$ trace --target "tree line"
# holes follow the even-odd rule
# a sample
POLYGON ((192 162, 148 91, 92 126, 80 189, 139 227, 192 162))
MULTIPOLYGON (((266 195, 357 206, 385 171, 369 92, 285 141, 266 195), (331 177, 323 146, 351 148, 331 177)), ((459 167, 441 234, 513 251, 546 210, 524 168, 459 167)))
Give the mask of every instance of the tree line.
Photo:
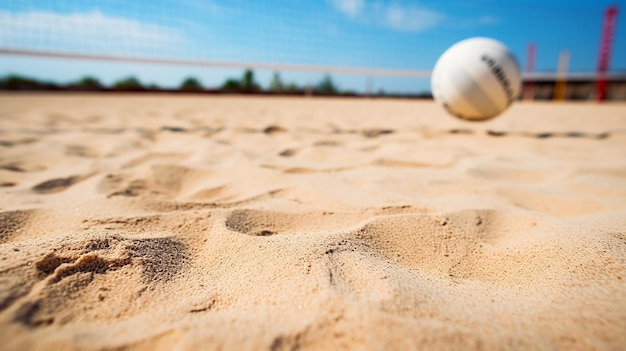
POLYGON ((306 94, 313 93, 321 95, 356 95, 356 92, 340 90, 329 75, 324 76, 316 85, 302 87, 290 82, 284 82, 278 72, 274 73, 268 87, 264 88, 256 81, 252 70, 246 69, 240 78, 227 78, 219 87, 207 88, 195 77, 186 77, 177 88, 163 88, 153 84, 144 84, 138 78, 131 76, 120 79, 109 86, 102 83, 95 77, 89 76, 65 84, 43 81, 33 78, 13 74, 0 78, 0 90, 34 90, 101 91, 119 91, 123 92, 156 91, 211 92, 240 93, 266 93, 289 94, 306 94))

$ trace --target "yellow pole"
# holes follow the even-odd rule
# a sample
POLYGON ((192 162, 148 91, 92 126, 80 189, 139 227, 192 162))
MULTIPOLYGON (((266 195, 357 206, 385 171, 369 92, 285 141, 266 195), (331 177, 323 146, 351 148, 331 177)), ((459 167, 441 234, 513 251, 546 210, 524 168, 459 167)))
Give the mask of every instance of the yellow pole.
POLYGON ((570 55, 569 51, 562 51, 559 56, 559 61, 557 69, 557 75, 554 90, 554 101, 562 101, 565 99, 566 87, 566 82, 567 74, 569 63, 570 55))

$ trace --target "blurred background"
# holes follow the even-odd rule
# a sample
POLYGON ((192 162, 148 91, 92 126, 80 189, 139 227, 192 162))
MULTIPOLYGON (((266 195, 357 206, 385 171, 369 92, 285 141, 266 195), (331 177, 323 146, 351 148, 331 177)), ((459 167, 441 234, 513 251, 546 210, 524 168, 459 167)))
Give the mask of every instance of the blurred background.
POLYGON ((612 33, 612 48, 607 73, 610 99, 626 99, 626 27, 622 20, 625 2, 576 0, 451 0, 447 1, 369 0, 227 0, 97 0, 0 0, 0 76, 4 89, 37 85, 46 89, 165 90, 296 93, 320 94, 429 96, 430 90, 429 74, 437 59, 449 46, 467 37, 488 36, 504 42, 517 56, 528 83, 533 85, 532 98, 552 99, 557 95, 573 99, 591 99, 597 78, 604 17, 608 8, 616 9, 612 33), (558 80, 568 80, 568 87, 559 91, 558 80))

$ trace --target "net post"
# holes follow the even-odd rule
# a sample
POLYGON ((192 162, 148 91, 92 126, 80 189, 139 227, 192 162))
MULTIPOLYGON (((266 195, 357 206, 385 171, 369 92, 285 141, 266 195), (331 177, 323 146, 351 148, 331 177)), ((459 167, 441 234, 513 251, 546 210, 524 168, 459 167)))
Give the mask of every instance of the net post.
POLYGON ((609 69, 611 53, 612 53, 614 34, 618 9, 617 5, 611 5, 606 9, 604 13, 601 37, 597 71, 596 101, 600 102, 605 100, 607 95, 607 73, 609 69))
POLYGON ((559 56, 559 61, 558 63, 556 80, 554 90, 554 101, 563 101, 565 98, 567 85, 566 81, 567 77, 567 72, 569 67, 570 55, 569 51, 562 51, 559 56))

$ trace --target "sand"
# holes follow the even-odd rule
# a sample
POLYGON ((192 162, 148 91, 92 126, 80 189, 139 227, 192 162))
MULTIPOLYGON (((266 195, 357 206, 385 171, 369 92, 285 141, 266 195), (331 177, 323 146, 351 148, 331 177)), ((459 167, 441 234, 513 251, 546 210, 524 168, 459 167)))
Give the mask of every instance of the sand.
POLYGON ((517 103, 503 116, 484 124, 457 121, 432 102, 404 100, 135 95, 4 95, 0 96, 0 343, 2 350, 51 349, 209 350, 450 349, 513 349, 622 350, 626 348, 626 104, 564 103, 517 103))

